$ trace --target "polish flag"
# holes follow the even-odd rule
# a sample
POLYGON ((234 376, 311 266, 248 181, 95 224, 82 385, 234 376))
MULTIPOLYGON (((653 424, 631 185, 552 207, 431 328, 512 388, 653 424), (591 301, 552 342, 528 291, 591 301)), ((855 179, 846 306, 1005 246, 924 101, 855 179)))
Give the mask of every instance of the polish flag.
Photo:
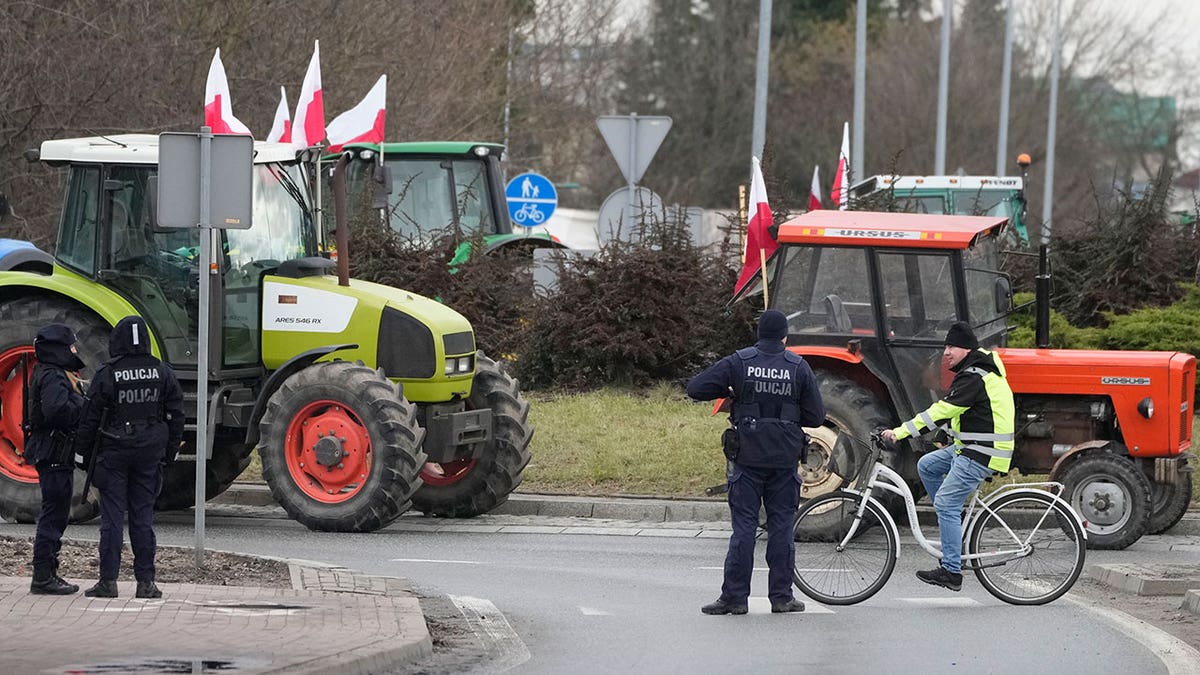
POLYGON ((327 128, 330 152, 339 152, 345 144, 362 142, 369 143, 380 143, 384 142, 386 83, 386 75, 382 75, 360 103, 331 121, 327 128))
POLYGON ((769 206, 759 160, 756 156, 753 160, 750 199, 751 206, 746 238, 745 258, 743 267, 735 285, 735 295, 759 272, 765 260, 770 258, 779 246, 778 242, 773 238, 769 230, 773 224, 773 216, 769 206))
POLYGON ((287 143, 291 142, 291 123, 286 98, 286 93, 285 88, 281 86, 281 99, 276 111, 274 120, 270 131, 266 139, 269 142, 278 142, 287 143))
POLYGON ((318 145, 326 136, 325 121, 319 60, 319 41, 314 41, 314 51, 303 82, 292 126, 292 143, 302 149, 318 145))
POLYGON ((846 210, 848 204, 849 158, 850 147, 849 142, 849 124, 844 122, 843 135, 837 169, 831 191, 831 201, 841 210, 846 210))
POLYGON ((230 93, 225 71, 220 56, 220 49, 216 48, 207 78, 204 107, 205 113, 205 125, 210 127, 213 133, 232 134, 250 134, 249 129, 232 114, 230 93))
POLYGON ((808 208, 809 211, 819 210, 822 209, 822 204, 819 179, 819 166, 814 166, 814 171, 811 185, 808 208))

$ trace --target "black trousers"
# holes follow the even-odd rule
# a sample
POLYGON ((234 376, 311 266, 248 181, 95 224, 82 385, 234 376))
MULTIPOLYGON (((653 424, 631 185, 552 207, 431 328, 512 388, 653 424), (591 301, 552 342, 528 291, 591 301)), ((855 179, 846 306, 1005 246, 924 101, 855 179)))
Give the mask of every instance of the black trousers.
POLYGON ((783 469, 747 467, 735 463, 729 478, 728 502, 731 512, 733 530, 724 567, 724 579, 721 598, 735 604, 745 604, 749 597, 760 506, 766 508, 768 537, 766 556, 769 569, 769 600, 775 604, 793 600, 794 537, 793 522, 799 501, 801 483, 795 467, 783 469))
POLYGON ((73 489, 73 476, 74 470, 71 465, 52 464, 48 461, 40 461, 35 464, 39 479, 39 485, 42 498, 40 511, 38 516, 33 549, 33 564, 35 568, 56 566, 63 534, 68 523, 73 489))
POLYGON ((116 449, 102 451, 97 458, 94 482, 100 493, 101 520, 100 533, 100 580, 116 580, 120 569, 125 522, 128 517, 130 542, 134 555, 134 574, 137 581, 153 581, 155 577, 156 538, 153 528, 154 505, 162 485, 163 476, 162 451, 155 449, 116 449))

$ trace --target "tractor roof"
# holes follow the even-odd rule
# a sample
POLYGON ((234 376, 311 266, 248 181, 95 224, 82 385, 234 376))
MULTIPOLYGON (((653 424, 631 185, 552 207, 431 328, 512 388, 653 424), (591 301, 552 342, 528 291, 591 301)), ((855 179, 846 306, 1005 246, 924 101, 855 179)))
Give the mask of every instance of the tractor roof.
POLYGON ((935 190, 942 191, 950 189, 981 190, 1018 190, 1023 188, 1023 178, 1014 176, 916 176, 878 175, 867 178, 851 187, 851 194, 861 196, 889 188, 906 193, 925 190, 935 190))
MULTIPOLYGON (((115 135, 45 141, 41 144, 39 159, 44 162, 59 163, 149 164, 157 164, 159 139, 155 134, 121 134, 115 135)), ((290 144, 255 141, 254 163, 290 162, 296 160, 296 148, 290 144)))
POLYGON ((1003 217, 943 215, 854 211, 814 210, 785 222, 778 228, 778 242, 786 244, 827 245, 834 246, 876 246, 914 248, 966 249, 979 237, 998 233, 1008 221, 1003 217))

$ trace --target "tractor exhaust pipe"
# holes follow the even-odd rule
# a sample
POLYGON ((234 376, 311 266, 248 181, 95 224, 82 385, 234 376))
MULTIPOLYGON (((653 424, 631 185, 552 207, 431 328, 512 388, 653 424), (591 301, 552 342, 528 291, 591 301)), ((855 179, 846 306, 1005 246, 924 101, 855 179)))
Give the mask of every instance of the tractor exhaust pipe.
POLYGON ((1050 317, 1050 276, 1048 256, 1048 246, 1043 244, 1039 251, 1039 272, 1035 279, 1035 340, 1037 348, 1045 349, 1050 347, 1049 331, 1050 317))
POLYGON ((335 218, 335 242, 337 249, 337 262, 338 282, 339 286, 349 286, 349 249, 348 245, 349 225, 347 211, 347 196, 345 170, 349 157, 349 153, 342 153, 334 167, 332 178, 332 188, 334 192, 335 218))

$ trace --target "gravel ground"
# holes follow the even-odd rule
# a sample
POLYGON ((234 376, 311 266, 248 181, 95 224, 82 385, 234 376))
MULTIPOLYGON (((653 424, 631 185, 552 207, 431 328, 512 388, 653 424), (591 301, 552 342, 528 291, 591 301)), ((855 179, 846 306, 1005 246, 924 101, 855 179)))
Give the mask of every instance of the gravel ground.
MULTIPOLYGON (((209 585, 252 586, 290 588, 291 584, 288 566, 282 562, 224 553, 206 552, 204 568, 195 567, 195 549, 166 547, 159 546, 156 556, 156 581, 168 583, 192 583, 209 585)), ((81 586, 99 577, 98 546, 94 543, 64 541, 60 554, 60 576, 81 586)), ((32 575, 32 539, 23 539, 0 536, 0 576, 26 577, 32 575)), ((132 552, 127 543, 123 555, 119 581, 133 581, 132 552)))

